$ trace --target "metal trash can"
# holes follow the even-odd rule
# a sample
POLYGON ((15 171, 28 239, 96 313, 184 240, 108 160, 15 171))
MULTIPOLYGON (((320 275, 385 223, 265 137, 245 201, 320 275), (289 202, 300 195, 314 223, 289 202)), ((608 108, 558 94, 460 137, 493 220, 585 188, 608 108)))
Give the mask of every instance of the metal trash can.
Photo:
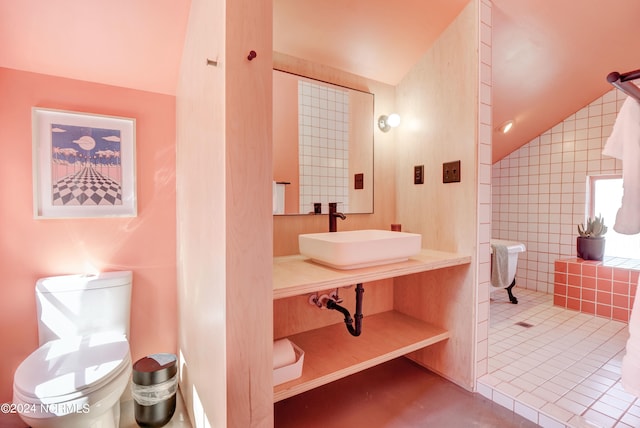
POLYGON ((134 401, 135 418, 138 425, 142 427, 161 427, 168 423, 174 414, 176 405, 177 377, 177 357, 173 354, 161 353, 149 355, 140 359, 134 363, 131 388, 134 401))

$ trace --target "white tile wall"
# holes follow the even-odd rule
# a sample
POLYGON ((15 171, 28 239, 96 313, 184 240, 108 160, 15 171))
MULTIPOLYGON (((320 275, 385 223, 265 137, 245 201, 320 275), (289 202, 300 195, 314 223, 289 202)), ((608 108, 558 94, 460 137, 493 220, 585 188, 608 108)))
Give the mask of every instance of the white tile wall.
POLYGON ((328 202, 338 202, 339 211, 349 212, 348 190, 349 182, 349 93, 345 90, 318 85, 312 82, 299 80, 299 113, 300 213, 312 212, 315 202, 322 202, 322 213, 328 213, 328 202))
POLYGON ((479 93, 478 158, 478 217, 479 221, 478 236, 478 281, 477 300, 478 304, 477 319, 476 350, 476 377, 486 374, 488 366, 488 329, 489 307, 490 270, 491 206, 491 176, 492 112, 492 68, 491 55, 492 43, 492 3, 488 0, 482 0, 479 4, 479 54, 479 93))
POLYGON ((622 174, 621 161, 600 154, 610 134, 618 112, 626 96, 615 88, 604 95, 493 165, 492 170, 492 237, 524 242, 528 250, 519 256, 517 277, 518 286, 553 294, 554 261, 559 258, 575 257, 576 224, 584 222, 587 202, 587 175, 622 174))

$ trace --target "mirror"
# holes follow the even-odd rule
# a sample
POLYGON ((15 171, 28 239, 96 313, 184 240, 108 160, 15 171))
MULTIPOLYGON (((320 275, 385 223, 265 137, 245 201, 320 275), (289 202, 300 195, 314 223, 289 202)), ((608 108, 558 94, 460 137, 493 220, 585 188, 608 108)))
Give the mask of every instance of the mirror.
POLYGON ((338 212, 349 213, 373 213, 373 159, 374 99, 373 94, 320 81, 278 70, 273 71, 273 168, 274 214, 327 214, 329 202, 338 202, 338 212))

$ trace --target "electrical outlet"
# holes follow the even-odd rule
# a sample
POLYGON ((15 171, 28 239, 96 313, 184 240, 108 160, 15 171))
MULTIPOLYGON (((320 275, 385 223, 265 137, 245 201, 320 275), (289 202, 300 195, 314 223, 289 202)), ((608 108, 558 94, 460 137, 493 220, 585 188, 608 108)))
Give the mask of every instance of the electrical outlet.
POLYGON ((358 173, 354 175, 354 189, 357 190, 364 189, 364 174, 362 173, 358 173))
POLYGON ((420 165, 418 166, 414 166, 414 184, 423 184, 424 182, 424 165, 420 165))
POLYGON ((456 161, 443 163, 443 183, 461 182, 460 161, 456 161))

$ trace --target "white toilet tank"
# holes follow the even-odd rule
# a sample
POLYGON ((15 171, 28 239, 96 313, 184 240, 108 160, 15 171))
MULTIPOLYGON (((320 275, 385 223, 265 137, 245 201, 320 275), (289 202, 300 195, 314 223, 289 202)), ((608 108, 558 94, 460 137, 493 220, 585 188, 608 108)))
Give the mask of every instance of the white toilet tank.
POLYGON ((75 336, 84 336, 96 333, 107 332, 129 335, 130 310, 132 277, 132 271, 120 271, 118 272, 107 272, 94 275, 70 275, 44 278, 37 281, 36 286, 36 296, 39 342, 40 346, 52 340, 75 336))

